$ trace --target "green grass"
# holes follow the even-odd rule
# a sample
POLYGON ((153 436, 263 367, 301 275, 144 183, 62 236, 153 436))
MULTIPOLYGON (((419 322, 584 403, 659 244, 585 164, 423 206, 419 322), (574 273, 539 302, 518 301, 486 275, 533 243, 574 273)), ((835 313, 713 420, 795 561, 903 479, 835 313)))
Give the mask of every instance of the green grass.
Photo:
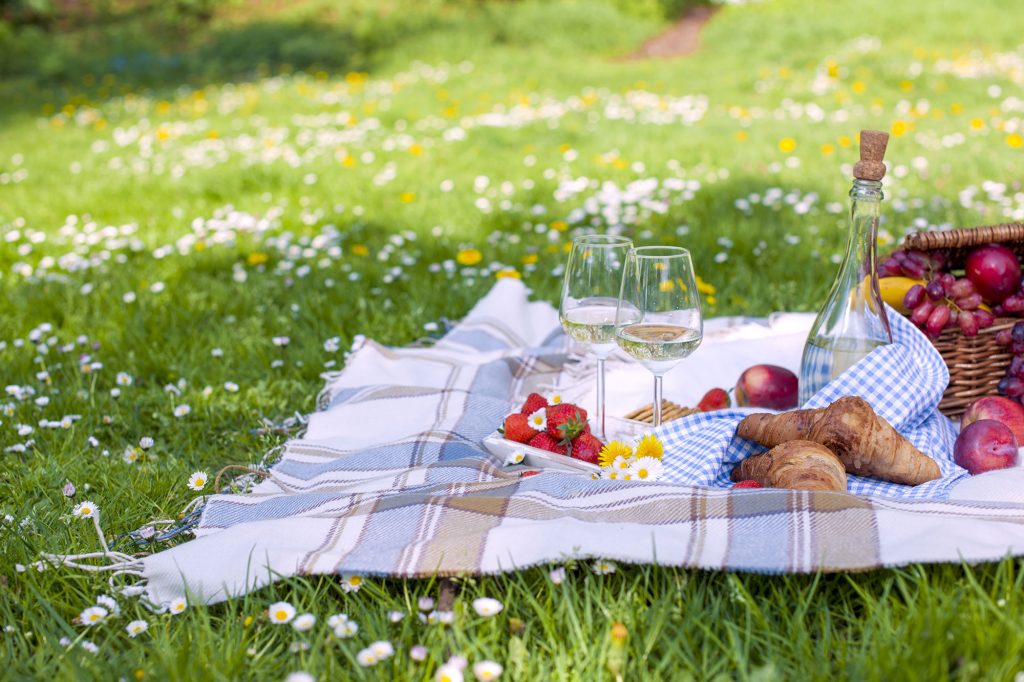
POLYGON ((71 620, 108 588, 100 578, 69 571, 15 572, 43 552, 93 551, 97 541, 86 524, 66 518, 73 504, 60 491, 67 480, 102 508, 105 531, 114 535, 175 514, 196 495, 184 486, 191 471, 254 462, 284 437, 257 433, 263 419, 311 411, 322 373, 344 361, 323 342, 337 336, 343 350, 357 333, 401 345, 426 334, 425 324, 462 315, 492 284, 497 270, 514 268, 539 297, 554 300, 566 241, 581 228, 607 229, 607 217, 578 211, 597 189, 559 200, 559 182, 582 178, 624 186, 637 178, 658 178, 666 206, 625 220, 624 229, 641 243, 679 243, 692 249, 698 274, 717 289, 708 314, 762 314, 779 309, 813 310, 824 295, 840 248, 853 135, 862 127, 892 129, 885 239, 922 227, 1002 222, 1021 212, 1022 117, 1011 97, 1022 86, 1018 32, 999 2, 828 3, 812 13, 796 0, 724 8, 704 32, 699 53, 679 62, 631 62, 615 59, 660 26, 652 16, 624 15, 612 5, 579 2, 421 5, 414 17, 372 16, 363 25, 338 25, 382 40, 360 42, 350 59, 366 76, 325 68, 188 74, 185 88, 161 78, 93 77, 55 85, 23 77, 0 85, 0 365, 5 385, 32 386, 37 393, 0 416, 0 447, 33 441, 24 451, 0 453, 0 512, 14 518, 0 527, 4 674, 13 678, 128 677, 140 669, 148 679, 280 677, 303 668, 322 678, 422 679, 451 653, 500 661, 511 679, 600 679, 605 672, 613 621, 629 627, 625 679, 1014 679, 1023 642, 1020 561, 977 567, 918 567, 845 576, 765 577, 639 567, 597 577, 581 564, 561 587, 550 584, 546 569, 460 581, 453 628, 387 622, 388 610, 415 611, 417 596, 438 594, 433 583, 370 580, 358 594, 343 593, 335 578, 289 580, 228 604, 153 617, 129 600, 121 617, 87 632, 71 620), (317 614, 322 624, 305 635, 259 617, 277 598, 317 614), (706 113, 690 125, 619 119, 628 92, 645 117, 706 101, 706 113), (443 136, 466 118, 512 112, 517 105, 548 117, 516 126, 470 126, 462 140, 443 136), (377 638, 394 642, 397 656, 367 671, 354 664, 355 652, 377 638), (353 640, 330 639, 322 621, 344 610, 362 627, 353 640), (506 610, 488 621, 467 607, 478 594, 500 598, 506 610), (433 268, 471 247, 484 258, 476 267, 433 268), (126 464, 121 453, 145 436, 156 440, 140 463, 126 464), (130 640, 122 628, 132 616, 149 619, 150 632, 130 640), (95 641, 101 655, 57 644, 62 636, 95 641), (409 663, 407 651, 418 642, 431 651, 426 664, 409 663), (230 229, 193 231, 192 224, 220 216, 230 229), (743 208, 737 201, 780 192, 780 201, 743 208), (69 430, 39 424, 81 414, 69 430), (113 398, 118 371, 135 378, 113 398), (42 348, 26 339, 43 323, 42 348), (807 104, 822 108, 825 120, 810 120, 807 104), (172 415, 181 402, 193 409, 184 419, 172 415))

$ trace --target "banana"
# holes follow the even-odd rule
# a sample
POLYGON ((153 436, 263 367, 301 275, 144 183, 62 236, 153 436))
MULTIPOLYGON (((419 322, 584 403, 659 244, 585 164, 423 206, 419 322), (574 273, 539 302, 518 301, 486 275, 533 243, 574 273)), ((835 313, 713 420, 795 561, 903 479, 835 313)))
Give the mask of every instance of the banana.
POLYGON ((903 314, 909 314, 910 311, 905 308, 903 304, 903 299, 910 288, 917 284, 925 286, 927 282, 906 277, 896 276, 878 278, 881 297, 885 302, 903 314))

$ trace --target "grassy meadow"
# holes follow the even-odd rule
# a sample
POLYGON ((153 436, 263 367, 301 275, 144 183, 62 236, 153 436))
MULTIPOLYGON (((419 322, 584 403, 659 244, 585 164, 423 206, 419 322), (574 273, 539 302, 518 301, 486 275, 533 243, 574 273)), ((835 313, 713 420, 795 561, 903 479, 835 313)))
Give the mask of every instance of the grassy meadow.
POLYGON ((95 501, 108 537, 174 516, 200 494, 187 486, 191 473, 256 462, 287 437, 265 425, 313 409, 321 373, 338 369, 359 333, 396 346, 438 333, 502 277, 521 277, 539 298, 555 301, 568 242, 583 230, 622 231, 639 243, 686 245, 708 290, 706 315, 817 309, 845 243, 846 196, 860 128, 890 130, 882 243, 894 244, 906 231, 1024 220, 1024 45, 1005 4, 996 0, 808 3, 782 0, 723 7, 705 28, 696 54, 673 61, 635 61, 622 58, 666 25, 665 14, 620 2, 321 2, 228 4, 188 42, 170 45, 154 34, 148 53, 120 32, 67 34, 0 81, 0 374, 7 392, 0 396, 0 650, 7 679, 280 679, 301 670, 319 679, 428 679, 454 653, 476 662, 493 659, 512 680, 629 680, 1020 679, 1024 646, 1024 573, 1017 559, 986 566, 914 566, 865 574, 776 577, 623 566, 607 576, 570 561, 561 585, 543 567, 505 576, 461 579, 451 626, 424 625, 417 620, 418 598, 439 596, 435 582, 368 579, 354 592, 332 577, 289 580, 230 603, 155 616, 128 598, 98 626, 74 622, 108 587, 105 577, 67 570, 21 571, 41 553, 98 550, 92 524, 70 516, 77 502, 95 501), (267 606, 282 599, 319 619, 307 632, 267 622, 267 606), (372 667, 360 666, 357 653, 373 641, 390 641, 396 654, 372 667), (337 638, 325 622, 343 612, 360 626, 354 638, 337 638), (478 617, 469 604, 482 595, 503 602, 497 617, 478 617), (629 630, 623 649, 609 637, 616 620, 629 630), (124 626, 145 619, 149 630, 131 638, 124 626), (426 646, 426 661, 411 660, 412 646, 426 646))

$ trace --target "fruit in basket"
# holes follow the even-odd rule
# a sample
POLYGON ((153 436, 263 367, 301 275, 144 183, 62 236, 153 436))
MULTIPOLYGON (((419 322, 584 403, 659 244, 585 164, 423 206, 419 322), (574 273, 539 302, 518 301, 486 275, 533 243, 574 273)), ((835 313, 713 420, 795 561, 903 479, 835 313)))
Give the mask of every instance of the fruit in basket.
POLYGON ((561 455, 566 455, 568 451, 568 446, 561 443, 559 439, 554 438, 546 432, 540 432, 528 442, 529 446, 534 447, 561 455))
POLYGON ((697 405, 697 409, 703 412, 718 410, 726 408, 730 406, 731 402, 729 394, 723 388, 712 388, 705 394, 697 405))
POLYGON ((735 397, 737 406, 748 406, 779 410, 790 409, 798 405, 798 377, 788 369, 774 365, 761 364, 750 367, 741 374, 735 389, 735 397))
MULTIPOLYGON (((992 420, 1000 422, 1009 428, 1018 444, 1024 443, 1024 406, 1011 399, 999 396, 987 396, 974 401, 961 416, 961 429, 980 420, 992 420)), ((1015 358, 1016 362, 1021 358, 1015 358)))
POLYGON ((546 433, 553 438, 562 441, 569 442, 582 433, 589 430, 587 422, 587 413, 584 409, 569 403, 561 403, 554 405, 549 405, 546 410, 547 418, 546 433))
POLYGON ((571 457, 595 465, 599 465, 599 454, 605 445, 591 433, 583 433, 573 440, 569 453, 571 457))
POLYGON ((912 249, 901 249, 894 251, 879 264, 877 269, 879 277, 902 276, 917 280, 923 279, 941 271, 945 264, 945 256, 940 252, 928 252, 912 249))
POLYGON ((966 469, 973 475, 1016 465, 1018 457, 1017 441, 1009 427, 997 421, 989 419, 981 419, 970 424, 962 430, 956 441, 954 448, 954 460, 956 464, 966 469))
POLYGON ((548 406, 548 402, 546 398, 537 393, 530 393, 519 412, 529 415, 548 406))
POLYGON ((1019 260, 1012 250, 1000 244, 990 244, 974 249, 968 256, 965 262, 965 274, 985 300, 997 303, 1018 291, 1021 278, 1021 268, 1019 260))
POLYGON ((884 302, 896 309, 903 314, 907 314, 910 310, 904 305, 904 301, 909 291, 917 285, 921 285, 923 287, 926 283, 922 280, 918 280, 907 277, 899 276, 879 277, 879 291, 884 302))
POLYGON ((520 413, 512 413, 506 417, 503 427, 503 437, 518 443, 527 443, 540 432, 531 427, 528 421, 528 415, 520 413))

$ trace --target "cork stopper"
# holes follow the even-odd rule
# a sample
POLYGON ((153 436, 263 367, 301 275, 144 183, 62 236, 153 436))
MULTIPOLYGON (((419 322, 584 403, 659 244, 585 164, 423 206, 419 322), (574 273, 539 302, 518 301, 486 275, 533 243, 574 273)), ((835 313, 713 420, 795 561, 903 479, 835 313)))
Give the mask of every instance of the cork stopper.
POLYGON ((860 134, 860 159, 854 167, 853 174, 855 178, 863 180, 879 181, 884 177, 886 170, 883 160, 889 136, 886 132, 872 130, 862 130, 860 134))

